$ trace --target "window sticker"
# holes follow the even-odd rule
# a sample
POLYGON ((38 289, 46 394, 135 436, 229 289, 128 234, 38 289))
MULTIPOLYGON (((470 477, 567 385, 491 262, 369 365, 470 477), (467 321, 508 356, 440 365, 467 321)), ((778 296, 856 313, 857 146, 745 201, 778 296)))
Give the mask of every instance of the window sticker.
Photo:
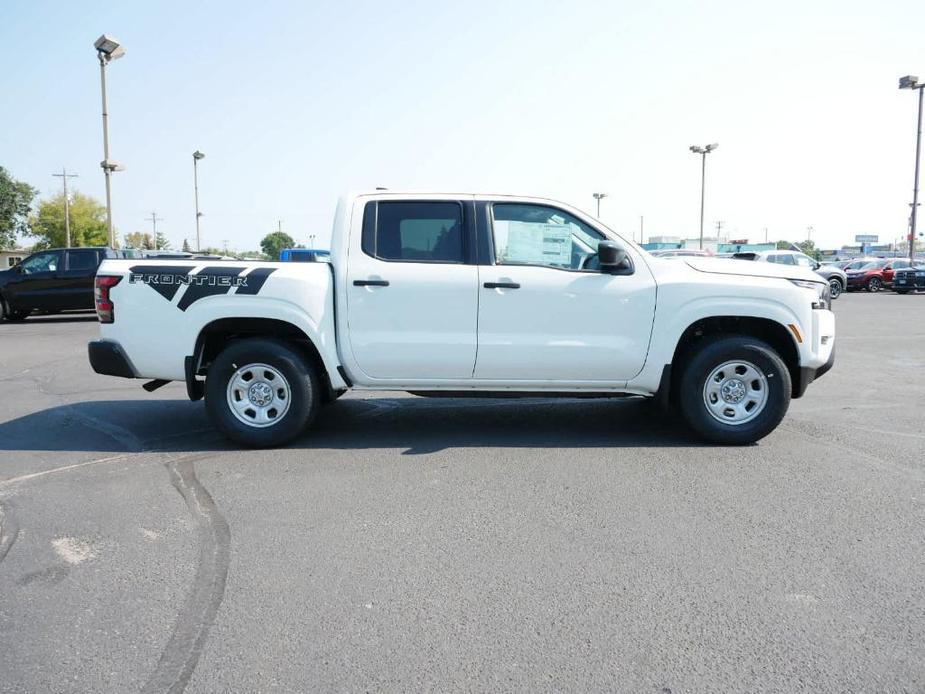
POLYGON ((506 225, 506 239, 498 239, 500 248, 499 261, 506 263, 522 263, 571 267, 572 245, 570 225, 509 221, 506 225))

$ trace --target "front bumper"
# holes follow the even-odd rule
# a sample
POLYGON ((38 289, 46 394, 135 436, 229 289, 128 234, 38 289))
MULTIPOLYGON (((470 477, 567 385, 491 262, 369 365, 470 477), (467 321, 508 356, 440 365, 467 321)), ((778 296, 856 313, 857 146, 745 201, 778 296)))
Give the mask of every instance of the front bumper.
POLYGON ((833 367, 835 359, 835 347, 833 346, 830 354, 826 363, 819 367, 800 367, 799 381, 794 387, 792 397, 797 398, 802 397, 809 385, 817 379, 824 375, 833 367))
POLYGON ((105 340, 97 340, 88 343, 88 355, 91 366, 96 373, 127 378, 138 378, 137 373, 128 357, 119 343, 105 340))

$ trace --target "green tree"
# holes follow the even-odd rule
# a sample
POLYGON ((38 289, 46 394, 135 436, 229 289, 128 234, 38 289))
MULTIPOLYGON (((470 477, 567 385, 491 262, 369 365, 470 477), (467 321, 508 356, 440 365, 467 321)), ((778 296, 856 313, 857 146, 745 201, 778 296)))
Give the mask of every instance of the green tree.
POLYGON ((776 250, 790 250, 792 245, 789 241, 780 240, 776 242, 776 250))
POLYGON ((817 254, 817 250, 815 244, 812 240, 807 239, 807 240, 800 242, 796 244, 801 250, 805 254, 814 259, 818 259, 817 254))
POLYGON ((157 250, 170 250, 171 245, 169 239, 161 232, 156 232, 155 246, 157 250))
POLYGON ((33 200, 38 193, 36 189, 26 183, 13 179, 5 168, 0 167, 0 248, 15 247, 17 235, 27 235, 29 231, 29 212, 33 200))
POLYGON ((126 247, 137 249, 148 250, 154 249, 154 244, 149 234, 138 231, 124 235, 124 238, 126 247))
MULTIPOLYGON (((107 246, 109 242, 105 206, 91 197, 74 191, 70 205, 71 246, 107 246)), ((65 214, 64 195, 61 193, 49 199, 40 202, 37 213, 30 217, 29 221, 31 228, 27 230, 26 235, 38 238, 35 249, 66 246, 65 214)))
POLYGON ((267 235, 261 240, 260 245, 263 252, 272 260, 278 260, 280 256, 280 251, 286 248, 291 248, 295 247, 295 242, 293 238, 284 232, 276 231, 267 235))
POLYGON ((188 241, 185 237, 182 246, 182 251, 186 253, 188 253, 192 252, 192 250, 188 241))

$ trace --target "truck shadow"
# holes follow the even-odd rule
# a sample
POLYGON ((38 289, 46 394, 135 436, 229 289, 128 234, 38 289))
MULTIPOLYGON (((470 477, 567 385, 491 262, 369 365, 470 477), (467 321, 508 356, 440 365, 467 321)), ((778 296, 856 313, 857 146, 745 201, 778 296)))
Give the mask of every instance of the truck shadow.
MULTIPOLYGON (((309 430, 286 448, 312 450, 402 449, 404 455, 426 454, 454 448, 475 447, 583 448, 594 447, 688 447, 701 445, 669 416, 662 415, 652 403, 639 398, 612 400, 565 399, 518 399, 496 400, 474 398, 438 399, 408 397, 376 397, 368 398, 344 398, 322 409, 309 430)), ((117 400, 84 402, 52 408, 0 423, 0 451, 84 451, 125 453, 147 451, 206 452, 236 449, 212 428, 202 404, 179 400, 117 400)))

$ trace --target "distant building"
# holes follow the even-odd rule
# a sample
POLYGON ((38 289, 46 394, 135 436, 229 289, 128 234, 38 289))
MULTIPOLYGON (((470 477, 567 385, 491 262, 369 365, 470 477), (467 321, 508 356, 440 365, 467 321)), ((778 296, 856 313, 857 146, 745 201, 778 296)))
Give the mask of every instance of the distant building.
POLYGON ((0 270, 4 270, 17 264, 30 254, 30 252, 24 249, 4 249, 0 251, 0 270))

